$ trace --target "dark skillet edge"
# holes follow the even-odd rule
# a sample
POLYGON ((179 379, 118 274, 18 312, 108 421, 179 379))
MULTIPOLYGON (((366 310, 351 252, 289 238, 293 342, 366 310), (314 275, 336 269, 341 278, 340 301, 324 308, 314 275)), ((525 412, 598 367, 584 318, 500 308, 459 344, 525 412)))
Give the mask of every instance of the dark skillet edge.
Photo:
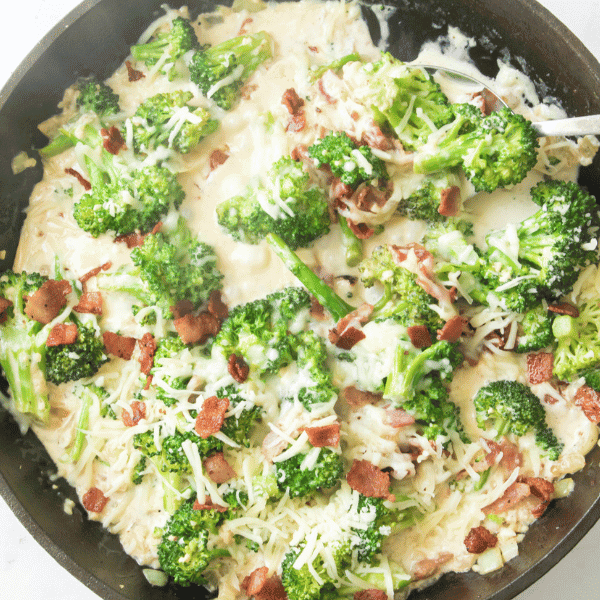
MULTIPOLYGON (((474 573, 446 575, 426 591, 413 593, 411 600, 423 600, 430 597, 441 598, 451 585, 456 596, 466 600, 488 597, 490 591, 494 600, 508 600, 524 590, 542 576, 574 547, 600 517, 599 485, 593 465, 599 462, 600 450, 597 446, 589 455, 585 469, 574 476, 577 490, 570 498, 553 503, 545 516, 533 525, 520 547, 520 555, 499 571, 482 578, 474 573), (544 524, 550 521, 560 529, 560 518, 571 512, 582 513, 577 522, 566 528, 568 532, 549 552, 539 552, 546 535, 544 524), (523 565, 524 571, 512 581, 505 583, 518 565, 523 565), (578 496, 581 491, 587 492, 584 499, 578 496), (592 496, 596 501, 590 502, 592 496)), ((135 596, 122 594, 134 591, 142 594, 141 579, 143 588, 143 595, 146 600, 196 598, 204 596, 198 589, 166 587, 162 589, 150 587, 145 581, 139 567, 130 559, 125 566, 137 570, 122 580, 131 582, 132 587, 125 586, 122 593, 85 569, 62 548, 32 516, 4 476, 0 473, 0 493, 20 521, 42 547, 62 566, 91 590, 106 600, 129 600, 135 596)), ((31 68, 63 33, 77 21, 104 0, 86 0, 57 24, 35 47, 18 67, 0 93, 0 110, 4 106, 31 68)), ((600 89, 600 65, 579 39, 548 11, 533 0, 515 0, 537 18, 575 54, 578 62, 585 66, 589 77, 593 79, 595 89, 600 89)), ((582 181, 599 186, 598 156, 591 167, 582 169, 582 181)), ((87 534, 91 531, 95 537, 104 535, 98 523, 88 522, 78 506, 75 510, 87 534)), ((177 7, 185 2, 175 1, 170 4, 177 7)), ((192 7, 206 2, 191 2, 192 7)), ((139 3, 135 2, 133 6, 139 10, 139 3)), ((148 24, 152 16, 148 10, 148 24)), ((105 535, 115 541, 115 536, 105 535)))

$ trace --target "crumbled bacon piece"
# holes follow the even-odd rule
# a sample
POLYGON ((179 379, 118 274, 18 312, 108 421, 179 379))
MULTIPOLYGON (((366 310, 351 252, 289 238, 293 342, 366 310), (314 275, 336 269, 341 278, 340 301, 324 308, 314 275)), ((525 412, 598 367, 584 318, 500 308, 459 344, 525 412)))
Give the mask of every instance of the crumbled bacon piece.
POLYGON ((122 136, 120 130, 114 125, 109 128, 111 129, 102 128, 100 132, 103 139, 103 147, 110 153, 114 155, 118 155, 119 151, 126 148, 125 141, 122 136))
POLYGON ((370 227, 364 223, 356 223, 348 219, 347 218, 347 223, 350 229, 358 239, 363 240, 368 239, 373 236, 375 232, 373 228, 370 227))
POLYGON ((209 312, 222 322, 227 318, 229 314, 229 310, 226 304, 222 301, 221 292, 220 290, 213 290, 210 295, 207 308, 209 312))
POLYGON ((361 390, 353 386, 348 386, 342 390, 342 397, 353 410, 356 410, 361 407, 370 404, 375 404, 382 399, 382 394, 375 393, 361 390))
POLYGON ((422 325, 417 325, 413 326, 409 326, 407 329, 407 333, 413 346, 418 349, 425 348, 431 346, 431 337, 429 331, 426 326, 422 325))
POLYGON ((486 444, 490 448, 490 452, 486 456, 486 462, 488 466, 494 466, 496 459, 502 452, 502 456, 500 463, 509 473, 513 473, 514 469, 521 466, 523 461, 523 458, 516 445, 503 438, 500 444, 492 440, 486 440, 486 444))
POLYGON ((529 486, 531 494, 543 502, 547 503, 552 499, 554 492, 554 484, 548 480, 538 477, 520 477, 518 481, 526 484, 529 486))
POLYGON ((340 440, 340 424, 336 422, 328 425, 313 427, 307 427, 303 429, 307 433, 310 444, 315 447, 338 447, 340 440))
POLYGON ((174 320, 174 326, 182 341, 186 344, 198 343, 202 344, 206 342, 209 337, 217 334, 220 329, 220 321, 213 315, 207 311, 195 316, 189 313, 179 318, 174 320))
POLYGON ((100 489, 96 487, 92 487, 82 496, 82 503, 84 507, 88 512, 99 513, 103 510, 109 500, 100 489))
POLYGON ((377 589, 369 589, 365 590, 361 590, 354 593, 353 600, 388 600, 387 593, 381 590, 377 589))
POLYGON ((134 68, 129 60, 126 61, 126 66, 128 73, 128 78, 129 82, 134 82, 139 80, 145 77, 144 73, 134 68))
POLYGON ((515 482, 510 486, 500 498, 483 508, 483 511, 486 515, 491 514, 496 514, 508 511, 524 499, 530 495, 530 489, 528 485, 523 483, 515 482))
POLYGON ((402 409, 397 408, 397 409, 388 408, 386 411, 387 422, 391 427, 400 429, 401 428, 411 425, 415 423, 415 418, 411 415, 402 409))
POLYGON ((331 343, 342 349, 347 350, 351 349, 354 345, 366 337, 362 330, 356 328, 353 324, 363 324, 367 322, 373 310, 373 306, 364 302, 362 305, 341 319, 339 321, 334 328, 329 331, 329 339, 331 343))
POLYGON ((74 176, 79 182, 86 191, 90 191, 92 188, 91 183, 82 176, 79 172, 72 168, 68 168, 64 170, 66 174, 74 176))
POLYGON ((124 242, 129 249, 142 246, 146 237, 149 235, 153 235, 159 232, 162 226, 162 222, 158 222, 149 233, 144 234, 138 231, 132 232, 133 233, 117 236, 114 240, 114 242, 119 243, 124 242))
POLYGON ((131 414, 129 411, 123 410, 121 414, 122 420, 126 427, 132 427, 138 424, 141 419, 146 418, 146 407, 145 403, 134 400, 131 404, 131 414))
POLYGON ((249 366, 242 357, 235 354, 230 354, 228 361, 228 372, 237 383, 242 383, 246 381, 248 377, 249 373, 249 366))
POLYGON ((354 191, 352 187, 347 184, 343 183, 340 178, 334 177, 331 181, 329 191, 329 196, 331 200, 335 200, 338 204, 343 205, 342 199, 343 200, 349 199, 352 195, 354 191))
POLYGON ((1 297, 0 298, 0 323, 2 323, 6 320, 7 316, 6 311, 9 307, 13 306, 13 302, 5 298, 1 297))
MULTIPOLYGON (((260 590, 254 593, 255 600, 288 600, 288 598, 282 583, 280 579, 277 575, 273 575, 262 583, 260 590)), ((250 596, 250 592, 246 592, 250 596)))
POLYGON ((92 269, 80 277, 79 280, 82 285, 86 283, 90 279, 98 275, 102 271, 106 271, 112 267, 112 262, 108 261, 100 266, 92 269))
POLYGON ((254 596, 261 592, 267 580, 268 567, 264 566, 254 570, 251 574, 243 579, 241 586, 242 588, 248 596, 254 596))
POLYGON ((291 115, 298 114, 303 108, 305 103, 304 99, 300 98, 294 88, 288 88, 284 93, 281 101, 291 115))
POLYGON ((590 387, 586 385, 582 385, 576 392, 574 396, 575 404, 581 408, 587 418, 594 423, 600 423, 600 394, 590 387))
POLYGON ((228 398, 219 398, 214 395, 204 400, 202 407, 198 412, 195 424, 195 430, 197 434, 205 440, 212 435, 220 431, 225 419, 225 415, 229 407, 230 402, 228 398))
POLYGON ((457 215, 459 210, 460 192, 460 188, 457 186, 452 186, 442 190, 440 196, 440 204, 438 211, 442 216, 453 217, 457 215))
POLYGON ((311 306, 309 312, 312 318, 318 321, 324 321, 328 318, 325 312, 325 308, 318 301, 315 297, 311 297, 311 306))
POLYGON ((153 367, 154 357, 157 347, 156 341, 151 333, 145 333, 139 342, 140 349, 140 353, 138 360, 141 366, 141 372, 149 376, 151 368, 153 367))
POLYGON ((224 506, 212 503, 212 501, 209 497, 206 502, 202 504, 196 499, 193 505, 193 510, 215 510, 221 513, 227 512, 228 508, 224 506))
POLYGON ((211 152, 209 159, 209 166, 211 171, 215 170, 219 166, 225 163, 229 157, 229 154, 223 150, 219 149, 216 149, 211 152))
POLYGON ((380 208, 384 206, 392 193, 392 189, 389 185, 386 189, 381 190, 365 183, 359 184, 359 186, 349 199, 349 201, 357 207, 360 211, 367 212, 372 212, 373 207, 376 206, 380 208))
POLYGON ((437 330, 437 339, 440 341, 448 341, 452 343, 456 342, 460 337, 464 331, 467 325, 467 319, 458 315, 456 315, 447 320, 441 329, 437 330))
POLYGON ((234 470, 225 458, 223 452, 217 452, 212 455, 203 461, 203 466, 209 478, 214 482, 218 484, 225 483, 236 476, 236 472, 234 470))
POLYGON ((548 306, 548 310, 555 313, 563 315, 567 315, 571 317, 575 318, 579 317, 579 311, 577 307, 567 302, 563 302, 548 306))
POLYGON ((468 552, 474 554, 480 554, 489 548, 493 548, 497 545, 498 539, 496 535, 492 534, 489 530, 482 526, 478 526, 471 529, 464 541, 465 546, 468 552))
POLYGON ((395 496, 389 493, 390 477, 388 473, 382 471, 377 467, 368 461, 355 459, 349 472, 346 477, 347 481, 351 488, 368 497, 384 498, 391 501, 395 501, 395 496))
POLYGON ((188 299, 184 299, 178 301, 174 306, 170 307, 170 309, 173 315, 173 319, 177 320, 193 312, 194 310, 194 304, 188 299))
POLYGON ((308 148, 304 143, 299 145, 295 146, 290 155, 294 161, 300 161, 309 159, 308 148))
POLYGON ((131 337, 122 336, 112 332, 103 332, 103 341, 107 352, 125 360, 130 360, 134 350, 137 341, 135 338, 131 337))
POLYGON ((378 125, 373 122, 371 127, 363 132, 361 138, 361 142, 372 148, 383 151, 387 151, 392 150, 394 146, 391 140, 383 134, 378 125))
POLYGON ((436 574, 442 565, 452 560, 453 554, 446 552, 442 552, 436 559, 424 559, 416 563, 413 569, 412 577, 412 581, 417 581, 429 578, 436 574))
POLYGON ((292 116, 286 127, 286 132, 299 132, 305 129, 306 124, 306 120, 305 113, 302 111, 292 115, 292 116))
POLYGON ((541 353, 529 353, 527 356, 527 372, 529 383, 533 384, 537 384, 545 382, 551 379, 553 371, 553 353, 539 352, 541 353))
POLYGON ((319 78, 317 86, 319 91, 324 98, 327 103, 332 105, 337 103, 337 100, 329 95, 325 89, 324 85, 323 78, 319 78))
POLYGON ((80 313, 100 315, 102 314, 102 297, 101 292, 84 292, 81 296, 77 305, 73 307, 73 311, 80 313))
POLYGON ((31 295, 27 300, 25 307, 25 313, 28 317, 45 325, 49 323, 58 316, 63 307, 66 305, 66 295, 72 291, 72 285, 66 280, 57 281, 51 279, 44 282, 42 286, 31 295))
POLYGON ((558 399, 553 396, 549 394, 545 394, 543 400, 544 403, 549 405, 556 404, 558 401, 558 399))
POLYGON ((66 323, 57 323, 51 330, 46 341, 46 346, 51 347, 63 345, 69 345, 75 343, 78 331, 76 323, 64 324, 66 323))
POLYGON ((251 17, 247 17, 242 23, 240 29, 238 33, 238 36, 245 34, 247 31, 246 26, 253 22, 253 20, 251 17))

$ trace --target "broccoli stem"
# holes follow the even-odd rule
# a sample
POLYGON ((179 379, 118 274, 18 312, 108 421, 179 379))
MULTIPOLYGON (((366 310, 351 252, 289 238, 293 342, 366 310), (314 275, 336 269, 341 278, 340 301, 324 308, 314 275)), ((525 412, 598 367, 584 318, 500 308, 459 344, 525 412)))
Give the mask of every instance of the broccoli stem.
POLYGON ((298 256, 292 251, 278 235, 271 233, 265 237, 273 249, 293 275, 295 275, 307 289, 330 313, 337 322, 345 316, 356 309, 347 303, 341 298, 300 260, 298 256))
POLYGON ((473 491, 479 491, 484 487, 487 482, 488 479, 491 472, 491 467, 487 467, 489 468, 487 469, 480 474, 480 477, 473 487, 473 491))
POLYGON ((69 454, 69 461, 74 463, 78 461, 81 455, 82 449, 87 436, 87 432, 89 424, 89 413, 93 400, 92 393, 88 390, 84 390, 82 400, 77 427, 77 432, 73 446, 69 454))
POLYGON ((44 147, 39 150, 39 154, 44 158, 50 158, 58 155, 75 146, 78 140, 75 137, 64 130, 61 130, 59 134, 44 147))
POLYGON ((351 230, 345 217, 340 217, 339 222, 342 234, 342 242, 345 252, 346 264, 350 267, 357 266, 361 261, 363 257, 363 249, 362 242, 351 230))

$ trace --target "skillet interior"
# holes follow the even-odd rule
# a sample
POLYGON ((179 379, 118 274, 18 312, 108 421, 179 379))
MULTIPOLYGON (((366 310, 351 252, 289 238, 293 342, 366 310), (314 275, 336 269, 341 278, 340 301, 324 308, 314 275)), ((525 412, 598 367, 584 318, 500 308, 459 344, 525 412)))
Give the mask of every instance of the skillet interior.
MULTIPOLYGON (((55 113, 63 92, 79 76, 95 73, 102 79, 114 71, 143 30, 160 10, 161 0, 88 0, 63 20, 30 54, 0 94, 0 135, 4 143, 0 159, 0 248, 8 250, 0 269, 12 266, 26 202, 34 184, 41 176, 41 165, 14 176, 9 163, 18 152, 41 146, 45 141, 35 125, 55 113)), ((413 59, 423 42, 444 34, 449 23, 478 40, 478 46, 471 51, 472 58, 487 75, 495 75, 497 58, 507 59, 533 77, 541 96, 556 96, 572 116, 600 112, 600 65, 566 28, 533 0, 453 0, 395 0, 396 11, 390 21, 390 52, 405 60, 413 59)), ((36 438, 30 433, 23 439, 13 421, 0 408, 0 492, 36 540, 76 577, 106 600, 177 600, 209 598, 196 588, 151 588, 135 562, 124 554, 116 537, 105 533, 97 523, 89 522, 78 505, 71 517, 63 511, 64 498, 77 499, 64 481, 50 481, 54 466, 36 438)), ((587 467, 575 476, 576 492, 567 500, 554 502, 541 520, 534 524, 521 547, 520 555, 499 571, 483 578, 472 573, 447 575, 426 591, 413 593, 412 600, 469 600, 482 599, 507 600, 535 581, 569 551, 600 516, 600 484, 596 466, 600 461, 600 448, 596 447, 589 457, 587 467)), ((582 171, 580 182, 600 198, 600 158, 582 171)), ((214 6, 209 0, 191 0, 187 3, 194 15, 214 6)), ((368 6, 363 10, 376 42, 379 36, 379 26, 368 6)), ((186 3, 178 0, 169 3, 175 7, 186 3)))

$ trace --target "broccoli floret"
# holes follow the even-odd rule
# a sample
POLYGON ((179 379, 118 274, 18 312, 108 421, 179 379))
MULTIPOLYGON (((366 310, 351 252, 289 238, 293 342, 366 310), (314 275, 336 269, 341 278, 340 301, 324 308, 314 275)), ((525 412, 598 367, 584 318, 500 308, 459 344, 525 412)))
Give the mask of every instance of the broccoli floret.
POLYGON ((440 87, 425 70, 406 65, 386 52, 378 61, 365 64, 354 72, 349 82, 352 86, 355 99, 372 110, 376 121, 381 125, 393 129, 406 150, 414 150, 422 146, 427 140, 431 133, 452 120, 453 113, 447 98, 442 92, 440 87))
POLYGON ((176 359, 181 353, 189 351, 187 347, 178 335, 171 333, 159 341, 154 355, 153 367, 150 374, 153 376, 153 384, 158 375, 159 382, 156 388, 156 397, 169 407, 179 402, 168 389, 169 388, 176 390, 185 390, 187 385, 191 378, 191 373, 184 376, 174 376, 170 374, 168 363, 162 364, 163 360, 176 359), (165 386, 163 387, 160 382, 164 382, 165 386))
POLYGON ((345 257, 347 266, 354 267, 359 264, 363 257, 363 245, 362 240, 357 237, 350 227, 346 218, 342 216, 339 216, 339 223, 342 236, 342 245, 344 249, 345 257))
POLYGON ((86 155, 85 160, 92 189, 83 195, 79 202, 74 205, 74 216, 77 223, 81 228, 96 237, 103 233, 111 231, 118 235, 124 235, 139 230, 147 232, 172 208, 178 208, 183 200, 185 194, 174 173, 167 168, 159 166, 149 166, 136 170, 127 169, 115 161, 113 156, 104 151, 101 167, 86 155))
MULTIPOLYGON (((343 469, 343 464, 341 455, 328 448, 321 448, 316 461, 311 460, 311 466, 301 470, 301 466, 307 457, 307 453, 300 453, 275 464, 277 483, 282 492, 287 491, 291 497, 305 497, 320 489, 327 489, 333 487, 340 479, 343 469)), ((313 452, 313 448, 308 452, 313 452)))
POLYGON ((103 340, 97 333, 93 324, 84 324, 73 318, 77 325, 77 340, 72 344, 49 347, 46 352, 46 367, 45 371, 47 380, 57 385, 63 383, 93 376, 103 364, 109 360, 106 354, 103 340))
POLYGON ((585 380, 585 384, 593 389, 598 392, 600 392, 600 368, 596 367, 587 370, 580 374, 585 380))
POLYGON ((223 276, 218 270, 216 264, 217 258, 212 247, 196 239, 187 227, 185 219, 180 217, 175 228, 171 230, 163 230, 145 236, 142 246, 134 248, 130 254, 135 267, 127 267, 114 274, 102 274, 98 278, 99 287, 109 290, 127 292, 148 306, 158 306, 168 319, 173 315, 171 309, 180 301, 189 300, 194 308, 198 308, 209 299, 211 292, 220 288, 223 276))
POLYGON ((380 319, 392 318, 399 323, 406 326, 425 325, 432 333, 443 326, 443 322, 435 310, 430 307, 435 301, 417 282, 416 275, 398 264, 394 258, 392 248, 386 245, 377 247, 369 258, 363 260, 359 267, 363 284, 368 288, 378 284, 383 285, 383 295, 374 307, 371 318, 380 319))
POLYGON ((257 68, 263 62, 272 56, 270 36, 266 32, 262 31, 254 34, 246 34, 226 41, 206 49, 198 50, 193 56, 189 64, 190 78, 200 89, 205 96, 212 99, 219 107, 228 111, 238 99, 240 90, 243 84, 257 68))
POLYGON ((311 67, 310 74, 310 78, 312 82, 315 82, 323 76, 329 70, 336 72, 340 70, 347 63, 355 61, 360 61, 360 56, 354 52, 331 62, 327 64, 318 66, 314 65, 311 67))
POLYGON ((182 586, 187 586, 191 583, 201 585, 207 582, 203 574, 208 568, 213 560, 231 555, 228 550, 217 547, 209 548, 209 537, 216 536, 219 527, 226 518, 225 513, 221 513, 215 509, 193 510, 194 502, 190 500, 184 503, 169 519, 163 531, 162 539, 158 547, 158 557, 162 570, 174 579, 175 583, 182 586))
POLYGON ((546 423, 546 412, 539 399, 528 386, 515 381, 499 380, 486 385, 479 390, 473 401, 476 412, 478 426, 484 430, 489 424, 496 432, 497 439, 508 433, 522 436, 529 432, 534 432, 536 443, 548 456, 552 460, 558 460, 563 447, 546 423))
POLYGON ((317 167, 328 166, 333 174, 345 184, 355 188, 363 182, 371 182, 384 181, 389 178, 385 164, 382 160, 374 155, 370 147, 366 145, 358 147, 345 132, 330 132, 323 138, 318 140, 308 148, 308 153, 315 163, 317 167))
POLYGON ((105 401, 108 396, 108 392, 103 388, 96 385, 91 384, 83 386, 77 386, 74 391, 76 396, 80 401, 80 410, 77 425, 75 439, 69 451, 67 459, 71 462, 77 462, 80 458, 87 435, 89 424, 89 413, 91 407, 96 401, 99 405, 101 413, 102 409, 106 405, 105 401))
POLYGON ((161 63, 161 72, 168 75, 171 81, 178 75, 175 63, 188 51, 198 48, 199 44, 191 22, 187 19, 182 17, 175 17, 169 30, 160 32, 149 42, 132 46, 131 53, 135 61, 144 61, 148 67, 161 63))
POLYGON ((194 95, 190 92, 176 91, 169 93, 160 93, 144 101, 138 108, 132 120, 133 138, 134 149, 136 153, 145 153, 160 146, 172 148, 183 154, 188 153, 196 147, 202 139, 218 129, 218 121, 212 118, 209 112, 205 109, 187 105, 194 95))
POLYGON ((552 332, 553 314, 543 307, 539 306, 525 313, 523 319, 519 325, 519 332, 517 342, 516 352, 521 353, 525 353, 542 349, 551 345, 554 340, 554 336, 552 332))
MULTIPOLYGON (((250 447, 250 433, 254 426, 262 418, 262 409, 256 405, 251 407, 243 409, 239 414, 237 413, 226 418, 221 429, 221 432, 243 447, 250 447)), ((217 390, 216 396, 220 398, 228 398, 230 402, 230 406, 234 407, 246 401, 243 390, 235 385, 231 384, 217 390)))
POLYGON ((559 315, 555 317, 552 326, 552 332, 556 339, 557 344, 554 354, 554 373, 559 379, 568 381, 576 378, 581 371, 586 371, 600 363, 600 304, 596 301, 589 301, 578 306, 579 316, 559 315))
POLYGON ((458 110, 453 109, 457 116, 433 147, 426 146, 416 153, 413 166, 415 173, 432 173, 461 165, 467 177, 473 184, 476 190, 490 192, 498 188, 519 183, 536 164, 538 143, 535 130, 529 121, 505 107, 498 111, 486 116, 480 116, 476 121, 470 109, 467 117, 458 110))
POLYGON ((80 80, 77 85, 79 93, 76 100, 76 104, 80 107, 81 110, 94 112, 101 118, 107 116, 116 114, 120 112, 119 101, 119 96, 113 91, 111 87, 104 83, 99 81, 94 77, 86 79, 80 80))
MULTIPOLYGON (((336 578, 332 577, 325 566, 323 559, 320 555, 312 561, 312 567, 317 574, 321 581, 316 580, 307 563, 299 569, 294 568, 294 564, 304 547, 304 542, 299 545, 291 548, 285 556, 281 566, 281 579, 289 600, 333 600, 338 597, 336 589, 336 578)), ((334 544, 333 551, 337 574, 341 576, 351 565, 351 550, 348 542, 339 542, 334 544)))
POLYGON ((320 187, 310 181, 310 175, 303 170, 302 164, 288 157, 282 157, 271 166, 264 182, 256 187, 249 187, 244 195, 236 196, 219 204, 216 209, 218 222, 233 238, 244 243, 257 244, 270 232, 280 235, 292 248, 305 247, 329 231, 330 221, 327 197, 320 187))
POLYGON ((46 340, 50 331, 48 327, 28 317, 25 313, 25 297, 33 294, 48 280, 43 275, 32 273, 6 271, 0 275, 0 297, 12 303, 5 311, 0 328, 0 363, 11 392, 11 403, 9 407, 30 418, 43 423, 48 421, 50 409, 44 375, 45 374, 46 340))
POLYGON ((450 171, 444 171, 426 176, 418 188, 407 197, 401 200, 397 207, 397 213, 406 217, 411 220, 423 220, 429 223, 435 223, 448 219, 438 211, 444 195, 454 195, 457 203, 460 195, 460 179, 455 170, 450 171))

